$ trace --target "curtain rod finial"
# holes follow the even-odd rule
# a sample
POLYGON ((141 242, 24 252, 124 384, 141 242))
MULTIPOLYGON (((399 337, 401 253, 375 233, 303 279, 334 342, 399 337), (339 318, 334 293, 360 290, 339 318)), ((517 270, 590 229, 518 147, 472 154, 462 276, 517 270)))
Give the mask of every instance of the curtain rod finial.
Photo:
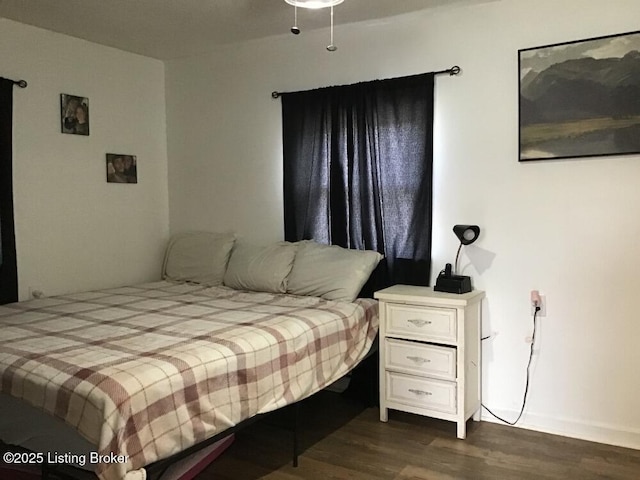
POLYGON ((279 98, 280 94, 279 92, 275 91, 273 91, 271 95, 273 99, 275 99, 279 98))

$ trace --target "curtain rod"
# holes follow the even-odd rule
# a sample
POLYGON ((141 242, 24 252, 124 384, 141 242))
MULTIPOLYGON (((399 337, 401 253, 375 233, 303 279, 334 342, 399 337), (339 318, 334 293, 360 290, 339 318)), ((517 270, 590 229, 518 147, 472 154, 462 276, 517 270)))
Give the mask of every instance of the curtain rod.
MULTIPOLYGON (((455 65, 449 69, 431 72, 434 75, 449 74, 449 76, 453 76, 457 75, 461 72, 461 68, 459 66, 455 65)), ((274 91, 271 95, 273 99, 278 99, 281 95, 285 94, 290 93, 292 92, 282 92, 274 91)))
POLYGON ((21 88, 25 88, 29 85, 28 84, 25 80, 19 80, 5 79, 11 82, 15 85, 19 86, 21 88))

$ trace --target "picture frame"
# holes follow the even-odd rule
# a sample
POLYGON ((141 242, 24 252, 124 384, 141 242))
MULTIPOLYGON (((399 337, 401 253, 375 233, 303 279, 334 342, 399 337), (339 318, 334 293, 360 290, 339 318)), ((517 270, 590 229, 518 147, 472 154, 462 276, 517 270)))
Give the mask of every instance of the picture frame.
POLYGON ((137 174, 137 156, 129 154, 120 154, 106 153, 106 165, 107 183, 115 183, 134 184, 138 183, 137 174))
POLYGON ((89 98, 80 96, 65 94, 60 94, 61 104, 61 133, 89 136, 89 98))
POLYGON ((614 155, 624 155, 640 153, 640 31, 623 33, 518 50, 519 86, 519 162, 526 161, 614 155))

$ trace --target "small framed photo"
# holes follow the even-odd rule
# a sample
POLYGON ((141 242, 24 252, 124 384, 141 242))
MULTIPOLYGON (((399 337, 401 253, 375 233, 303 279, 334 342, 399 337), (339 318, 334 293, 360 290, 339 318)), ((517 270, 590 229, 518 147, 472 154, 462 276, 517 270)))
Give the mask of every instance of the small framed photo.
POLYGON ((62 133, 89 136, 89 98, 66 94, 61 94, 61 129, 62 133))
POLYGON ((135 155, 125 154, 117 154, 107 153, 106 156, 107 183, 137 183, 137 158, 135 155))

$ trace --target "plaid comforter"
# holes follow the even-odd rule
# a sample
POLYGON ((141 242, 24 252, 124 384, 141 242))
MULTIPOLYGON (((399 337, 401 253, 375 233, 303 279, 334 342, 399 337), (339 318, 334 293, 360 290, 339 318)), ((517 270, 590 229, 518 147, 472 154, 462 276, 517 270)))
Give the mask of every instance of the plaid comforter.
POLYGON ((21 399, 66 422, 93 444, 99 454, 128 455, 127 463, 98 463, 95 471, 102 480, 143 480, 146 475, 143 466, 178 452, 259 413, 271 411, 311 395, 344 375, 364 357, 376 336, 378 324, 376 301, 360 299, 353 303, 328 301, 317 298, 238 291, 222 287, 208 288, 196 285, 159 282, 137 286, 60 296, 0 306, 0 391, 21 399))

